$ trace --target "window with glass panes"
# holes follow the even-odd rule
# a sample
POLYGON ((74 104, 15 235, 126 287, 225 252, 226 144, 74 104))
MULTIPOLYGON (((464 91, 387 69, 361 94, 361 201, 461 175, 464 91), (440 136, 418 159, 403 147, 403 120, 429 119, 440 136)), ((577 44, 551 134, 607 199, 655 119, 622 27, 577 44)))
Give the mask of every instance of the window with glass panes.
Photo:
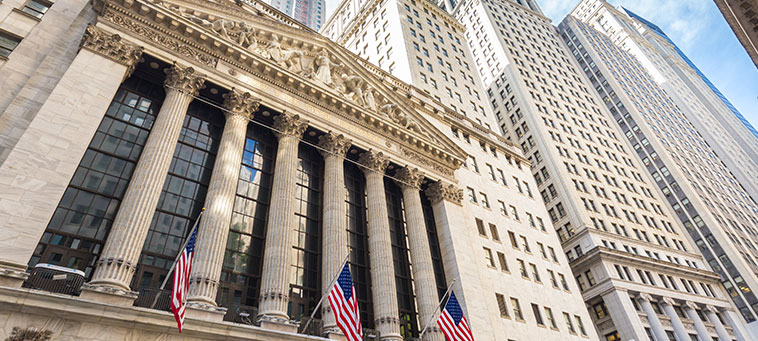
POLYGON ((29 262, 29 267, 40 263, 48 263, 83 270, 88 280, 96 263, 142 150, 165 94, 159 82, 150 82, 138 68, 135 74, 124 82, 115 95, 84 155, 29 262))
POLYGON ((365 181, 362 171, 352 163, 346 162, 344 166, 346 198, 346 207, 348 238, 349 247, 353 250, 350 254, 351 272, 357 296, 362 326, 370 329, 374 327, 372 294, 371 289, 370 263, 368 249, 365 191, 365 181))
POLYGON ((156 210, 146 237, 137 271, 132 284, 134 289, 159 287, 166 275, 203 206, 214 163, 219 140, 223 129, 224 119, 220 110, 213 106, 195 100, 189 105, 174 152, 168 174, 165 179, 156 210))
POLYGON ((217 303, 233 312, 239 309, 250 309, 257 307, 258 303, 267 218, 269 207, 275 155, 275 138, 271 131, 249 123, 240 166, 240 172, 237 182, 236 193, 231 222, 221 274, 217 303))
POLYGON ((421 198, 422 208, 426 225, 428 238, 434 270, 435 278, 435 282, 437 286, 438 294, 439 298, 442 298, 447 288, 447 284, 445 276, 440 247, 434 217, 433 209, 430 200, 422 193, 421 198))
POLYGON ((289 317, 298 320, 304 315, 309 315, 321 297, 320 283, 321 261, 321 239, 322 183, 323 165, 322 158, 314 148, 302 144, 299 149, 299 162, 297 172, 296 203, 295 213, 296 219, 296 225, 292 227, 296 236, 290 273, 290 297, 288 311, 289 317))
POLYGON ((419 332, 417 322, 417 318, 415 308, 415 303, 411 279, 409 253, 407 245, 407 237, 405 227, 404 211, 402 205, 402 196, 399 188, 393 181, 385 177, 385 185, 386 199, 388 210, 395 275, 400 317, 400 330, 401 334, 404 338, 417 337, 419 332))

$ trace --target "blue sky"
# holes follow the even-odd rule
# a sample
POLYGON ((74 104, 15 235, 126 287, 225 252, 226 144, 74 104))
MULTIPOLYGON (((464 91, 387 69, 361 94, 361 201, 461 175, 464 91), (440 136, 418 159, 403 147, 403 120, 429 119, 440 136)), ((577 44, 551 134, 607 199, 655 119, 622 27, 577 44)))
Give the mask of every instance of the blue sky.
MULTIPOLYGON (((608 0, 612 5, 621 5, 659 26, 708 78, 751 123, 754 127, 758 127, 758 69, 753 63, 712 0, 608 0)), ((550 17, 556 26, 580 1, 553 0, 537 0, 546 16, 550 17)))

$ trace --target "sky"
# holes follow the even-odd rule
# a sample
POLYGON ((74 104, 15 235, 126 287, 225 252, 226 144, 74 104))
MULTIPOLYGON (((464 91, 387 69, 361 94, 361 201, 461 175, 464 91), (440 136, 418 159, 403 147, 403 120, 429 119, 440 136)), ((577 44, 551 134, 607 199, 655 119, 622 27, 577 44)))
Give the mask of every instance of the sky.
MULTIPOLYGON (((712 0, 607 0, 614 5, 621 5, 659 26, 704 74, 751 123, 754 127, 758 128, 758 70, 712 0)), ((578 4, 579 0, 537 0, 545 15, 552 19, 555 26, 578 4)), ((342 0, 327 0, 327 19, 342 0)))
MULTIPOLYGON (((712 0, 607 0, 614 5, 621 5, 660 27, 666 34, 688 57, 701 71, 751 123, 754 127, 758 128, 758 70, 712 0)), ((544 14, 553 20, 555 26, 578 4, 579 0, 537 0, 544 14)))

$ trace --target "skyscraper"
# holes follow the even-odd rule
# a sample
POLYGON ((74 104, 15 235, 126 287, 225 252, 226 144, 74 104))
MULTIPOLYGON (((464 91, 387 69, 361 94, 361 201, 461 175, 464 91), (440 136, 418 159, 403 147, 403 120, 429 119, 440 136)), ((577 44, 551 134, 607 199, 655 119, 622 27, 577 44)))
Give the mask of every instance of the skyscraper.
MULTIPOLYGON (((613 33, 621 23, 584 15, 588 23, 580 22, 572 16, 566 18, 560 25, 561 36, 609 110, 669 203, 712 269, 720 275, 723 283, 743 317, 749 322, 756 321, 757 300, 751 288, 757 284, 756 279, 758 250, 755 246, 758 241, 756 206, 699 132, 662 87, 657 83, 638 59, 628 52, 622 39, 615 39, 613 33)), ((625 14, 621 10, 609 7, 603 10, 605 17, 624 18, 625 14)), ((575 12, 579 15, 598 2, 589 0, 580 3, 575 12)))
POLYGON ((620 7, 616 10, 604 0, 581 1, 571 14, 583 21, 594 25, 599 30, 610 37, 615 43, 636 57, 657 84, 664 89, 675 105, 679 108, 717 154, 728 170, 732 172, 755 202, 758 198, 758 154, 758 132, 658 26, 627 9, 620 7))
MULTIPOLYGON (((697 326, 707 323, 722 323, 718 317, 701 315, 710 306, 720 306, 711 310, 740 327, 743 322, 721 287, 718 275, 706 269, 706 263, 690 241, 674 211, 665 203, 666 198, 658 190, 609 112, 547 18, 527 3, 503 0, 472 0, 461 3, 454 14, 466 27, 466 37, 482 79, 489 83, 487 95, 504 136, 521 147, 525 155, 532 163, 532 171, 544 201, 599 334, 607 340, 682 339, 711 339, 715 334, 697 326)), ((744 330, 734 330, 738 339, 746 339, 744 330)))
POLYGON ((299 22, 309 27, 314 30, 318 31, 321 27, 324 21, 326 13, 326 4, 324 0, 270 0, 270 4, 275 8, 290 16, 299 22))

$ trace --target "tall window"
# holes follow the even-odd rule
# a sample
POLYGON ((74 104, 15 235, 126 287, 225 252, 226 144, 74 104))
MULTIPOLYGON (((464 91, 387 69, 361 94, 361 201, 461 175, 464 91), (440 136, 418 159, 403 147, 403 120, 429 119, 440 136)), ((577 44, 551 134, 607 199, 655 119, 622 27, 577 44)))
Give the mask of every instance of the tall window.
POLYGON ((405 227, 404 215, 400 191, 396 184, 389 179, 385 177, 386 198, 388 209, 393 257, 400 318, 400 331, 403 338, 417 337, 419 333, 415 308, 415 302, 412 285, 409 255, 409 251, 407 245, 407 237, 405 227))
POLYGON ((232 217, 221 274, 217 303, 233 313, 244 306, 257 307, 260 287, 260 279, 265 240, 265 235, 275 157, 275 137, 267 130, 250 124, 248 128, 240 168, 232 217))
POLYGON ((0 59, 7 58, 11 53, 20 43, 22 38, 2 30, 0 30, 0 59))
POLYGON ((52 2, 45 0, 29 0, 26 4, 21 10, 22 11, 37 18, 41 18, 53 4, 52 2))
POLYGON ((442 298, 447 288, 447 284, 441 254, 432 205, 428 198, 422 194, 421 197, 422 207, 427 230, 428 239, 430 248, 436 283, 439 298, 442 298))
POLYGON ((370 265, 368 249, 367 223, 366 218, 365 181, 361 170, 351 163, 345 162, 345 183, 346 193, 348 241, 350 246, 353 250, 350 254, 351 271, 357 296, 362 325, 366 328, 374 328, 372 295, 370 277, 370 265))
POLYGON ((297 174, 296 205, 295 212, 297 223, 294 227, 297 236, 296 243, 293 247, 295 255, 292 260, 290 288, 290 298, 288 313, 291 318, 298 319, 303 315, 309 315, 312 311, 321 296, 320 274, 321 270, 321 238, 322 184, 323 164, 321 156, 312 147, 301 146, 299 152, 299 162, 297 174))
POLYGON ((118 90, 56 209, 28 265, 33 266, 39 263, 49 263, 82 270, 89 280, 118 209, 164 96, 163 87, 156 82, 152 83, 142 78, 141 70, 138 69, 133 76, 126 80, 118 90))
POLYGON ((211 175, 219 140, 223 129, 223 115, 218 109, 202 102, 196 101, 189 106, 166 178, 143 248, 136 274, 132 283, 132 288, 156 288, 160 286, 180 249, 194 222, 202 209, 211 175))

